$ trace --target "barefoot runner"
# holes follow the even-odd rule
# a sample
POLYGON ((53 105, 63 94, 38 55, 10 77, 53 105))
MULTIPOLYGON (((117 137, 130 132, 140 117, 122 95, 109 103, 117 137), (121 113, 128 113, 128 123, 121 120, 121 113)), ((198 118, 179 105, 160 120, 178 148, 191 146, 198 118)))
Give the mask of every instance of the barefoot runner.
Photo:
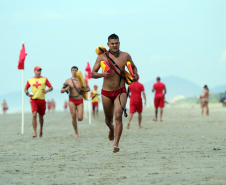
POLYGON ((33 137, 37 137, 37 113, 39 113, 39 118, 40 128, 39 137, 41 138, 43 135, 43 127, 44 121, 43 117, 45 113, 46 107, 45 94, 53 90, 53 88, 48 79, 44 77, 41 76, 41 67, 37 66, 34 69, 35 77, 32 78, 28 80, 24 90, 27 96, 28 96, 32 99, 30 99, 31 108, 33 116, 32 118, 32 122, 34 133, 33 137), (31 87, 31 93, 28 92, 29 87, 31 87), (50 87, 48 88, 50 89, 45 90, 46 86, 50 87))
POLYGON ((139 76, 138 77, 137 81, 136 81, 128 87, 129 94, 130 100, 130 113, 128 121, 127 128, 128 130, 130 127, 130 123, 134 114, 134 113, 138 112, 138 116, 139 128, 142 128, 141 123, 142 117, 142 113, 143 107, 141 95, 142 93, 144 100, 144 104, 146 107, 146 96, 144 90, 144 86, 140 83, 138 82, 139 76), (131 96, 130 94, 131 92, 131 96))
POLYGON ((77 73, 78 69, 75 65, 71 69, 72 77, 67 79, 64 84, 64 85, 61 90, 61 93, 68 92, 69 94, 69 101, 68 103, 70 111, 72 118, 72 123, 75 133, 75 137, 78 137, 77 119, 78 117, 78 121, 82 121, 83 119, 83 108, 84 110, 83 101, 83 97, 82 92, 89 92, 90 90, 88 84, 86 89, 81 87, 80 83, 77 77, 77 73))
POLYGON ((158 108, 160 108, 160 121, 162 121, 162 119, 164 104, 165 100, 164 99, 166 92, 166 88, 164 83, 160 82, 160 77, 157 77, 157 81, 153 86, 152 92, 155 92, 154 102, 155 110, 155 119, 153 119, 153 121, 157 121, 158 120, 157 118, 158 112, 158 108))
POLYGON ((98 108, 99 96, 99 92, 97 90, 98 86, 96 85, 94 85, 94 90, 91 91, 91 95, 90 95, 92 99, 91 101, 92 103, 93 119, 95 120, 96 116, 98 119, 98 108))
MULTIPOLYGON (((122 72, 125 68, 126 62, 130 60, 132 67, 136 79, 137 77, 137 69, 132 60, 130 55, 126 52, 122 52, 119 50, 120 44, 118 35, 113 34, 108 37, 108 42, 107 44, 109 48, 109 52, 101 54, 97 57, 96 62, 92 70, 91 77, 94 78, 104 78, 101 94, 103 107, 105 116, 105 121, 110 130, 108 136, 109 140, 114 140, 113 152, 119 152, 119 142, 122 132, 123 128, 122 119, 123 110, 126 105, 127 97, 125 85, 125 80, 123 77, 120 81, 120 76, 114 71, 111 66, 110 72, 98 73, 98 71, 100 68, 100 61, 104 61, 110 66, 107 55, 117 64, 122 72), (114 128, 113 121, 113 113, 115 117, 115 126, 114 128)), ((119 69, 116 69, 117 72, 120 73, 119 69)))

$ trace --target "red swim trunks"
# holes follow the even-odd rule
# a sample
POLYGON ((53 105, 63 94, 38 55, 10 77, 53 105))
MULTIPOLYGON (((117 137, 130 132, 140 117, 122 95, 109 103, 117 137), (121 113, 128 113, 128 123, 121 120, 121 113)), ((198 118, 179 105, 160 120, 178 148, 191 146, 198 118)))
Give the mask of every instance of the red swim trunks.
POLYGON ((98 102, 92 102, 92 108, 94 112, 96 107, 97 110, 98 108, 98 102))
POLYGON ((107 91, 102 89, 101 94, 106 97, 107 97, 113 101, 114 101, 117 96, 122 93, 127 93, 126 89, 124 86, 123 88, 113 91, 107 91))
POLYGON ((155 96, 154 101, 155 108, 159 108, 157 107, 163 108, 164 106, 164 97, 156 97, 155 96))
POLYGON ((77 99, 69 98, 69 102, 71 102, 75 104, 73 105, 78 105, 83 103, 83 99, 75 100, 77 99))
POLYGON ((32 113, 35 111, 36 111, 40 114, 39 115, 43 116, 45 114, 46 106, 46 102, 45 100, 35 99, 30 99, 30 101, 32 113))
POLYGON ((143 109, 142 101, 138 103, 130 103, 130 113, 135 113, 136 112, 141 113, 143 109))

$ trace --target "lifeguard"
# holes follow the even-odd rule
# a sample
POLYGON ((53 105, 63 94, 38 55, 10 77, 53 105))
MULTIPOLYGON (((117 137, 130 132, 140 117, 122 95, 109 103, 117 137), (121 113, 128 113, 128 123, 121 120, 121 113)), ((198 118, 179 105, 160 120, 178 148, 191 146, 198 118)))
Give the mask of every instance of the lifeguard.
POLYGON ((93 119, 96 119, 96 116, 98 119, 98 110, 99 96, 99 92, 97 90, 98 86, 96 85, 94 85, 94 89, 91 91, 91 95, 90 95, 92 99, 91 101, 92 103, 93 119))
POLYGON ((33 116, 32 118, 32 122, 34 133, 33 137, 37 137, 37 113, 39 113, 39 118, 40 128, 39 137, 41 138, 43 135, 43 127, 44 121, 43 117, 45 113, 46 107, 45 94, 53 90, 53 88, 51 84, 47 78, 41 76, 41 72, 42 68, 38 66, 37 65, 34 69, 34 72, 35 76, 27 81, 24 91, 25 92, 27 96, 31 98, 30 100, 31 108, 33 116), (28 92, 28 90, 31 86, 31 93, 28 92), (47 85, 50 88, 46 90, 45 91, 46 88, 47 85))

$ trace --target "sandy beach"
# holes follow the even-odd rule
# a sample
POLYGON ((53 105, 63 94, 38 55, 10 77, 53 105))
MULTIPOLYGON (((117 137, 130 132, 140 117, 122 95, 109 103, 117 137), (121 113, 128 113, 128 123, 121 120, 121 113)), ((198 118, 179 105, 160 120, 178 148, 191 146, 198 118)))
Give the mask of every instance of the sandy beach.
POLYGON ((0 126, 1 130, 0 139, 0 184, 25 184, 29 185, 44 184, 56 185, 69 184, 101 184, 105 185, 110 184, 194 184, 226 184, 226 108, 223 108, 221 104, 212 104, 210 107, 210 117, 201 117, 201 111, 198 105, 193 106, 167 107, 164 110, 163 122, 153 122, 154 114, 154 108, 145 108, 143 114, 142 129, 138 128, 137 114, 132 120, 130 129, 126 129, 127 118, 123 118, 124 128, 120 142, 120 152, 112 154, 113 142, 108 140, 108 128, 105 126, 103 113, 100 113, 99 119, 89 124, 87 118, 78 123, 79 134, 79 138, 74 138, 74 133, 69 112, 58 112, 45 114, 44 133, 43 138, 32 138, 33 131, 31 123, 32 113, 26 113, 25 118, 25 132, 23 136, 21 133, 21 114, 11 114, 4 116, 0 115, 0 126))

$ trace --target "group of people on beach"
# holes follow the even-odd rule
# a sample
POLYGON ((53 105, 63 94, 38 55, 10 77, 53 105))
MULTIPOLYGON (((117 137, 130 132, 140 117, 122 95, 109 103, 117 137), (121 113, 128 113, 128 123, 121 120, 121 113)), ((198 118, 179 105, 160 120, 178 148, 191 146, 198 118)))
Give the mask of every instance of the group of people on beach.
MULTIPOLYGON (((108 37, 108 44, 109 50, 99 54, 93 67, 91 74, 91 78, 97 79, 99 78, 103 78, 103 83, 101 93, 102 102, 105 118, 105 123, 109 129, 108 140, 114 141, 113 148, 113 152, 117 152, 120 150, 119 143, 123 128, 122 119, 123 114, 127 117, 126 108, 127 96, 130 96, 130 113, 127 125, 128 130, 130 127, 131 120, 135 112, 138 112, 138 118, 139 128, 142 128, 141 124, 143 105, 141 95, 143 96, 144 101, 144 105, 146 105, 146 96, 144 90, 144 86, 139 82, 139 77, 137 68, 129 54, 119 50, 120 45, 119 38, 116 34, 113 34, 108 37), (133 75, 133 83, 126 89, 125 85, 127 81, 127 77, 123 72, 128 60, 131 64, 133 75), (100 65, 101 61, 105 61, 112 68, 108 71, 102 72, 98 72, 101 66, 100 65), (113 116, 115 119, 115 124, 113 124, 113 116)), ((37 113, 39 114, 40 130, 39 137, 43 137, 43 124, 44 120, 43 118, 46 109, 45 94, 50 92, 54 89, 47 78, 41 76, 42 67, 36 66, 34 69, 35 76, 28 80, 24 90, 26 95, 30 97, 31 108, 33 116, 32 119, 32 123, 34 132, 33 137, 37 137, 37 113), (27 91, 31 86, 31 92, 27 91), (45 89, 47 85, 48 89, 45 89)), ((79 137, 77 125, 77 120, 82 122, 84 109, 83 98, 83 92, 89 92, 91 87, 87 84, 86 88, 81 86, 77 76, 78 66, 72 66, 71 71, 72 77, 66 79, 61 90, 61 93, 69 92, 69 97, 68 104, 72 119, 72 123, 75 133, 75 137, 79 137)), ((157 81, 153 86, 152 92, 155 92, 154 104, 155 106, 155 117, 152 121, 158 121, 158 110, 160 107, 160 121, 162 121, 163 110, 165 102, 166 87, 165 84, 160 81, 160 77, 157 77, 157 81)), ((93 112, 93 116, 94 118, 98 117, 98 110, 99 94, 97 90, 98 86, 95 86, 91 93, 93 112)))

